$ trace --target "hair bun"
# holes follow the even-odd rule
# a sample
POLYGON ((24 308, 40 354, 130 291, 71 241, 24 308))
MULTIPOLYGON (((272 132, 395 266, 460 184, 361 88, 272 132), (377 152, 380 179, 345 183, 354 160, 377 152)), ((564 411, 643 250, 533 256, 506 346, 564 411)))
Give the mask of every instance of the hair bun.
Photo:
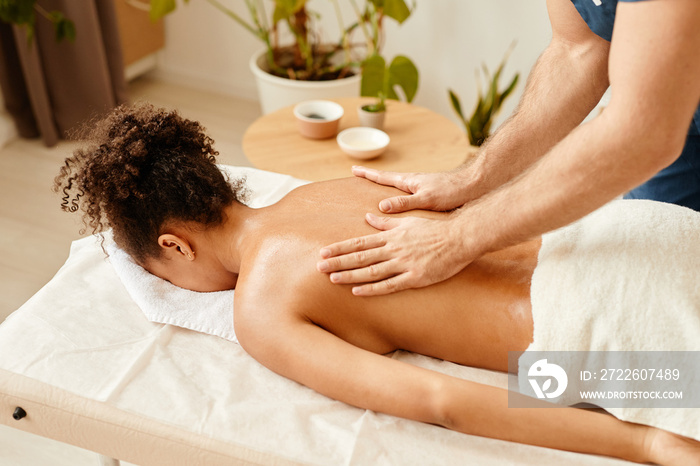
POLYGON ((114 229, 115 240, 138 260, 145 255, 159 253, 147 239, 158 233, 163 223, 172 219, 198 222, 206 224, 221 221, 224 207, 238 198, 214 162, 218 153, 213 147, 213 140, 207 136, 198 122, 182 118, 176 111, 156 108, 148 103, 133 106, 121 106, 115 109, 104 119, 95 123, 88 136, 92 143, 86 147, 75 151, 72 157, 67 158, 55 183, 54 189, 63 193, 62 207, 68 211, 84 210, 84 223, 96 233, 110 227, 114 229))

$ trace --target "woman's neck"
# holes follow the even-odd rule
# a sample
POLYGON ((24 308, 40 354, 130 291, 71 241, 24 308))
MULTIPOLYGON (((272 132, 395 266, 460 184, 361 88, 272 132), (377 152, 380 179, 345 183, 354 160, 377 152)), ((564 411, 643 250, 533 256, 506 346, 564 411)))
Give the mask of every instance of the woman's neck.
POLYGON ((240 269, 242 255, 253 232, 254 219, 258 218, 258 211, 238 202, 234 202, 224 210, 225 219, 222 225, 204 232, 204 240, 207 244, 207 249, 213 254, 224 269, 237 275, 240 269))

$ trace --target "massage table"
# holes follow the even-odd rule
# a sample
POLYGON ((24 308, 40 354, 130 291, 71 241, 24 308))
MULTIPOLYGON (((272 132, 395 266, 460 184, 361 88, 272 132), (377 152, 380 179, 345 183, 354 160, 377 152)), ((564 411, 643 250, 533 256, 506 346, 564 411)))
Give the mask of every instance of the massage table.
MULTIPOLYGON (((440 464, 605 465, 628 464, 621 460, 566 452, 467 435, 430 425, 360 409, 328 398, 264 368, 235 343, 219 337, 148 320, 117 277, 96 236, 74 241, 67 261, 47 285, 0 325, 0 423, 99 453, 102 464, 116 465, 121 460, 140 465, 195 465, 268 464, 369 465, 440 464)), ((271 204, 304 182, 283 175, 246 168, 224 167, 233 176, 246 176, 252 193, 251 206, 271 204)), ((508 387, 508 374, 466 367, 398 350, 389 357, 459 377, 504 388, 508 387)))

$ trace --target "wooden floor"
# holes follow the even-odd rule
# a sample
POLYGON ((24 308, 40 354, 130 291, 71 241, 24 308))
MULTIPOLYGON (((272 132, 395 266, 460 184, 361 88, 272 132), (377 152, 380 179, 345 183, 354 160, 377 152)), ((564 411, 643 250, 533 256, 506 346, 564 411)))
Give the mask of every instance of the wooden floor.
MULTIPOLYGON (((25 302, 51 278, 67 258, 71 241, 79 237, 80 224, 76 218, 60 210, 60 198, 50 189, 64 159, 79 143, 63 142, 52 148, 46 148, 39 140, 15 140, 0 150, 0 322, 25 302)), ((240 147, 244 131, 260 114, 258 103, 161 82, 144 77, 130 83, 130 96, 132 101, 148 101, 158 106, 178 109, 184 117, 201 121, 214 139, 220 153, 219 162, 234 165, 250 166, 240 147)), ((0 466, 69 466, 97 465, 97 459, 93 453, 9 428, 0 425, 0 466)))

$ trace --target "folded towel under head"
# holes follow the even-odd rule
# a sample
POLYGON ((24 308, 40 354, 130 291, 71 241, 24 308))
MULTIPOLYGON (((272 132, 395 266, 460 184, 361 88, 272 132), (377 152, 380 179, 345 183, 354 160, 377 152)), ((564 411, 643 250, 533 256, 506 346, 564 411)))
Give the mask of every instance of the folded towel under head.
POLYGON ((233 325, 234 290, 206 293, 201 293, 181 288, 151 274, 133 261, 129 255, 112 243, 106 246, 110 259, 115 271, 131 297, 149 321, 181 327, 221 337, 237 343, 233 325))
MULTIPOLYGON (((233 316, 234 291, 203 293, 183 289, 153 275, 134 262, 129 255, 112 243, 108 242, 106 248, 115 271, 131 297, 140 308, 149 321, 181 327, 221 337, 231 341, 238 342, 234 331, 233 316)), ((245 178, 249 193, 248 206, 258 208, 273 204, 297 187, 307 183, 289 176, 245 167, 220 166, 230 179, 245 178)))

